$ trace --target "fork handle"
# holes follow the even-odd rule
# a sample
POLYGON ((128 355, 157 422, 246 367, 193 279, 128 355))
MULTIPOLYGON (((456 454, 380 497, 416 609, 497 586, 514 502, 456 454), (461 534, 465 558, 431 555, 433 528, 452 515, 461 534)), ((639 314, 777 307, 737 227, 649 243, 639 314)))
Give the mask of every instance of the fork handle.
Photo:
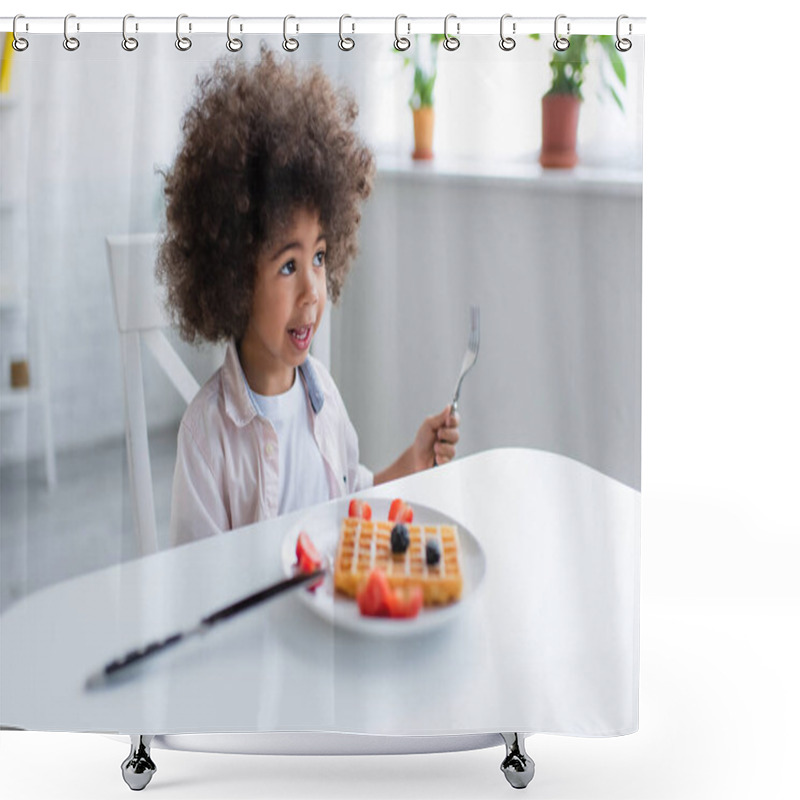
MULTIPOLYGON (((450 404, 450 416, 454 415, 457 411, 458 407, 458 400, 456 399, 450 404)), ((434 459, 433 466, 435 467, 439 466, 438 464, 436 455, 434 453, 434 459)), ((441 440, 437 438, 437 442, 441 442, 441 440)))

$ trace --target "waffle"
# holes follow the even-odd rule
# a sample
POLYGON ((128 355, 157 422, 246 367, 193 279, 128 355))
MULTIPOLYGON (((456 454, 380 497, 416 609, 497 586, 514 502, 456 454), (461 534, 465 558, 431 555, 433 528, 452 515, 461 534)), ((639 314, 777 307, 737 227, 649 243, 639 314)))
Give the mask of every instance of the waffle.
POLYGON ((393 554, 391 548, 391 531, 395 523, 381 520, 366 520, 347 517, 342 522, 334 569, 334 584, 337 590, 354 598, 374 568, 378 568, 384 571, 392 589, 421 585, 424 606, 447 604, 460 598, 463 585, 460 545, 456 526, 450 525, 431 525, 407 524, 411 544, 404 554, 393 554), (441 555, 439 563, 430 567, 426 562, 425 544, 428 539, 438 539, 441 555))

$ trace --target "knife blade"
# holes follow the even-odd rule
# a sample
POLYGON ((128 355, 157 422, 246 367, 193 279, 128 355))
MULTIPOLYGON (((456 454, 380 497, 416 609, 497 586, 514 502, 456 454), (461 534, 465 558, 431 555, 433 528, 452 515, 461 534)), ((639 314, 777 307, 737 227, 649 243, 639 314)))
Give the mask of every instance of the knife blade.
POLYGON ((196 635, 204 634, 215 625, 287 591, 317 580, 325 575, 325 569, 321 568, 309 573, 301 573, 271 585, 222 608, 202 618, 196 626, 173 634, 163 639, 154 641, 141 648, 135 649, 108 663, 88 678, 85 685, 86 690, 93 690, 105 685, 135 664, 140 664, 143 660, 172 647, 196 635))

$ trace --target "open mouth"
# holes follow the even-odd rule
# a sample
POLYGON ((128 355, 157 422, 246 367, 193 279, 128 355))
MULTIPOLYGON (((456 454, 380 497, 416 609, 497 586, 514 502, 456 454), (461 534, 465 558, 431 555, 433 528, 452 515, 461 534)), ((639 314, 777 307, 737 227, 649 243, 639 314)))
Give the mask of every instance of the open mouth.
POLYGON ((304 350, 310 345, 313 327, 309 325, 301 327, 290 329, 289 334, 292 339, 294 344, 300 349, 304 350))

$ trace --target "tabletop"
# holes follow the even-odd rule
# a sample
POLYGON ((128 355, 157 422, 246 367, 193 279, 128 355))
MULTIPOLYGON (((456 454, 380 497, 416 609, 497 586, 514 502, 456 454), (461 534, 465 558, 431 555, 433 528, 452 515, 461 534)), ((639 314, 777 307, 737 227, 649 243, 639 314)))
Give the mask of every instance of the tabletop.
POLYGON ((436 629, 400 637, 378 637, 341 627, 313 613, 296 593, 287 594, 241 615, 131 671, 125 681, 89 692, 84 688, 87 677, 110 660, 130 650, 195 624, 205 615, 284 576, 280 553, 286 537, 295 536, 306 512, 297 512, 75 578, 28 596, 0 615, 0 724, 27 729, 135 733, 178 733, 318 730, 381 734, 416 735, 514 730, 604 737, 632 732, 638 725, 639 547, 640 493, 574 460, 542 450, 507 448, 487 451, 361 493, 362 498, 402 498, 453 518, 471 532, 482 548, 486 567, 482 583, 463 597, 460 610, 436 629))

